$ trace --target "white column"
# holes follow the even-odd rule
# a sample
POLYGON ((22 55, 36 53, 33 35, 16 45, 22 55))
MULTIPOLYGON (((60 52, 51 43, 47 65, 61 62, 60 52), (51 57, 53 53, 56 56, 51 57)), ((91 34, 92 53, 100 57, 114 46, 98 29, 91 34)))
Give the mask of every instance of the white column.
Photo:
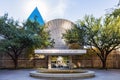
POLYGON ((49 54, 48 59, 48 69, 51 69, 51 56, 49 54))

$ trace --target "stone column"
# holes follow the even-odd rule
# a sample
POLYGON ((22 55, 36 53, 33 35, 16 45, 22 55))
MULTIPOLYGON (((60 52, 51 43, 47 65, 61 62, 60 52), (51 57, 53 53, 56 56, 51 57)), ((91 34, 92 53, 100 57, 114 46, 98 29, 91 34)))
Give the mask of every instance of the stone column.
POLYGON ((48 59, 48 69, 51 69, 51 56, 49 54, 48 59))
POLYGON ((72 57, 73 56, 69 55, 69 68, 72 69, 73 68, 72 61, 72 57))

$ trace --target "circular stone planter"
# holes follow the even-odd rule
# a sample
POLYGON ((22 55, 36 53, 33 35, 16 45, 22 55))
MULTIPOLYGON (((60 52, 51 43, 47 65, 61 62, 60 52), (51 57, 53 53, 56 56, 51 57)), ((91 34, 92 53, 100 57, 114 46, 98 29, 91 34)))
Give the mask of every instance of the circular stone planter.
MULTIPOLYGON (((30 76, 35 77, 50 77, 54 78, 52 77, 58 78, 56 77, 65 78, 84 78, 91 77, 95 76, 95 72, 94 71, 84 70, 83 71, 79 70, 73 70, 73 73, 71 69, 70 72, 64 72, 66 70, 63 70, 63 72, 61 70, 60 73, 58 69, 58 72, 56 72, 52 70, 51 72, 49 69, 47 73, 45 69, 45 73, 44 70, 42 71, 32 71, 30 72, 30 76), (80 71, 80 72, 79 73, 79 71, 80 71)), ((67 69, 67 71, 68 71, 68 70, 67 69)))

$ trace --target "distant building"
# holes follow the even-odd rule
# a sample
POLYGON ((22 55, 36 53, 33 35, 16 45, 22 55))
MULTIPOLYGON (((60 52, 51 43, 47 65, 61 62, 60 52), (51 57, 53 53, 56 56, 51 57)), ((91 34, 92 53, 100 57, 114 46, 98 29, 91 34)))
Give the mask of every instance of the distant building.
POLYGON ((73 49, 75 50, 69 49, 69 48, 62 37, 62 34, 66 32, 66 30, 68 30, 72 28, 72 27, 76 25, 72 22, 68 20, 64 19, 57 19, 51 20, 45 23, 44 22, 42 17, 39 11, 38 12, 38 8, 36 7, 28 19, 32 20, 36 20, 41 24, 39 25, 44 25, 44 23, 46 27, 47 25, 47 29, 50 31, 50 35, 53 40, 54 38, 55 45, 54 43, 54 48, 50 49, 41 49, 35 50, 35 53, 40 55, 41 56, 47 60, 44 60, 44 63, 48 63, 46 67, 50 68, 48 69, 55 68, 68 68, 72 67, 70 66, 73 62, 72 61, 72 55, 80 55, 86 53, 86 50, 82 50, 78 49, 80 50, 76 49, 78 50, 73 49), (59 64, 59 61, 57 62, 58 61, 56 60, 60 58, 62 58, 62 62, 61 60, 59 64), (45 57, 42 56, 44 55, 45 57))
POLYGON ((44 25, 45 24, 43 19, 37 7, 33 10, 33 11, 28 18, 28 19, 32 21, 37 20, 37 21, 40 25, 44 25))

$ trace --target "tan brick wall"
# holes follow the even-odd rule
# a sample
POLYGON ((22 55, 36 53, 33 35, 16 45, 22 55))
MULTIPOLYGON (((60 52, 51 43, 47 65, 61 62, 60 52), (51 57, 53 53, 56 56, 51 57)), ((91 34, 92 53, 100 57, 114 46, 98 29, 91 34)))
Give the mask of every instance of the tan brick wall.
MULTIPOLYGON (((36 67, 47 67, 47 57, 45 57, 44 59, 35 59, 35 60, 31 60, 27 58, 23 58, 23 57, 21 58, 21 56, 18 61, 18 66, 19 68, 36 68, 36 67)), ((5 53, 4 56, 2 56, 2 58, 0 57, 0 68, 14 68, 14 64, 13 64, 13 61, 11 60, 11 58, 6 55, 5 53)), ((1 54, 2 55, 2 54, 1 54)))
MULTIPOLYGON (((102 64, 98 56, 95 55, 89 56, 86 57, 81 55, 82 56, 73 56, 73 63, 77 66, 78 66, 79 68, 78 63, 82 66, 79 67, 87 67, 95 68, 99 68, 103 65, 102 64)), ((107 65, 107 68, 120 68, 120 52, 118 51, 114 51, 108 56, 107 60, 107 64, 106 62, 107 65)))
MULTIPOLYGON (((95 68, 99 68, 103 65, 102 64, 100 60, 99 57, 95 56, 96 55, 88 56, 87 57, 80 55, 81 56, 76 55, 78 56, 72 56, 72 61, 74 64, 74 66, 79 67, 86 67, 95 68)), ((48 61, 47 55, 44 59, 41 59, 31 60, 27 58, 20 58, 19 60, 19 64, 18 62, 19 67, 25 68, 38 67, 47 67, 48 61)), ((108 56, 107 61, 107 67, 110 68, 120 68, 120 53, 119 51, 115 51, 113 52, 108 56)), ((13 68, 14 66, 12 61, 11 58, 4 54, 5 55, 0 54, 0 68, 13 68)))

